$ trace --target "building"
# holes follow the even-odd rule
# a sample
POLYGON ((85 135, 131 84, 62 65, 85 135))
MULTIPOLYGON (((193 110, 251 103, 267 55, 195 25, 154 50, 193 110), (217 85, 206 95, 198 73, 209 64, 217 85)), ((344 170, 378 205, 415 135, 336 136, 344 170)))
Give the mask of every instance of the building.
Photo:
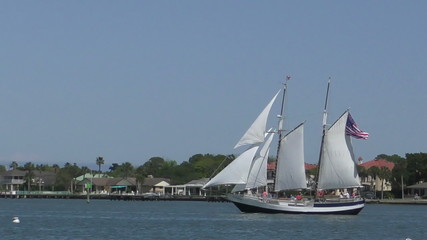
MULTIPOLYGON (((276 162, 269 162, 267 166, 267 182, 270 184, 272 184, 274 179, 274 174, 276 166, 276 162)), ((317 165, 315 164, 305 163, 305 170, 306 172, 311 170, 317 168, 317 165)), ((315 176, 307 176, 308 180, 307 178, 308 181, 309 179, 310 178, 315 176)))
POLYGON ((30 187, 28 187, 28 182, 26 178, 28 178, 28 171, 14 169, 4 172, 0 176, 0 183, 7 192, 11 192, 27 190, 29 189, 33 191, 39 191, 54 190, 54 186, 56 181, 56 174, 53 172, 37 170, 33 170, 31 173, 31 178, 30 187))
POLYGON ((98 194, 112 194, 133 193, 137 193, 137 187, 136 178, 120 178, 104 177, 102 178, 85 178, 76 184, 77 188, 83 192, 87 191, 89 188, 89 191, 98 194))
MULTIPOLYGON (((407 186, 407 188, 410 192, 408 193, 413 196, 414 196, 418 195, 419 197, 427 195, 427 182, 423 182, 418 184, 407 186)), ((414 199, 416 199, 415 196, 414 199)))
POLYGON ((377 176, 373 176, 369 173, 369 169, 373 167, 378 167, 376 168, 381 169, 383 167, 387 168, 390 172, 392 171, 394 167, 394 163, 388 161, 384 159, 376 159, 372 160, 358 165, 362 167, 366 170, 363 174, 360 171, 359 175, 361 179, 361 184, 366 187, 365 188, 365 189, 369 189, 372 191, 391 191, 391 184, 388 180, 382 179, 377 176))
POLYGON ((4 185, 4 190, 13 194, 13 193, 19 190, 23 190, 23 186, 26 181, 25 182, 25 177, 27 173, 28 172, 24 171, 15 169, 14 170, 10 170, 2 173, 0 176, 0 183, 3 187, 4 185))
POLYGON ((158 194, 163 195, 165 191, 165 187, 169 186, 170 184, 170 179, 164 178, 155 178, 151 175, 144 179, 144 180, 142 184, 142 189, 143 193, 154 193, 158 194))
POLYGON ((35 170, 33 171, 32 186, 33 184, 32 190, 45 191, 54 191, 54 187, 56 182, 56 173, 48 171, 35 170))
POLYGON ((202 178, 197 180, 193 180, 185 184, 181 185, 175 185, 165 186, 164 194, 167 195, 175 195, 194 196, 204 196, 206 195, 205 190, 201 189, 209 180, 209 178, 202 178))

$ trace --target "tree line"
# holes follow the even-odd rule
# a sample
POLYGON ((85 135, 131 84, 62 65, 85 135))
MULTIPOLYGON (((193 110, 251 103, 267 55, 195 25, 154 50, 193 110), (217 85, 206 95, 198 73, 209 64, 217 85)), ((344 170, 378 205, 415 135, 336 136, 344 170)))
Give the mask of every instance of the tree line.
MULTIPOLYGON (((129 162, 120 163, 112 163, 106 172, 101 172, 101 166, 105 164, 104 157, 97 157, 95 161, 98 166, 98 170, 94 170, 84 166, 79 166, 75 163, 66 162, 62 168, 57 164, 35 164, 30 162, 20 165, 14 161, 8 166, 10 170, 14 169, 26 171, 24 179, 27 184, 24 186, 26 190, 31 190, 31 185, 34 180, 35 174, 39 171, 55 173, 56 177, 55 185, 51 187, 57 191, 64 191, 68 190, 78 176, 90 173, 95 174, 100 173, 104 173, 111 177, 124 178, 132 177, 136 178, 137 182, 142 183, 146 177, 150 176, 161 178, 167 178, 171 180, 170 184, 184 184, 192 180, 213 176, 214 171, 218 172, 228 165, 231 161, 235 159, 235 155, 230 155, 196 154, 180 164, 173 160, 167 160, 161 157, 152 157, 142 165, 136 166, 129 162)), ((7 170, 6 166, 0 164, 0 173, 7 170)))
MULTIPOLYGON (((235 159, 236 155, 230 155, 196 154, 180 164, 173 160, 169 160, 159 157, 152 157, 142 165, 138 166, 133 166, 130 162, 120 163, 113 163, 105 173, 112 177, 135 177, 138 182, 142 182, 147 176, 151 175, 155 177, 167 178, 171 180, 171 184, 184 184, 192 180, 211 177, 222 169, 235 159)), ((392 184, 392 193, 395 198, 401 196, 402 182, 404 186, 412 185, 421 182, 427 181, 427 153, 407 153, 404 158, 396 154, 392 155, 380 154, 374 159, 383 159, 392 162, 396 165, 391 172, 387 167, 372 167, 368 169, 359 166, 358 171, 361 178, 369 176, 386 180, 392 184)), ((56 175, 55 190, 67 190, 74 179, 86 173, 103 173, 100 167, 106 163, 103 157, 98 157, 95 162, 98 166, 98 170, 92 170, 84 166, 80 167, 76 164, 67 163, 62 167, 56 164, 51 165, 28 162, 21 166, 14 162, 9 165, 9 169, 17 169, 27 171, 26 179, 28 183, 34 176, 36 170, 54 172, 56 175)), ((306 173, 313 175, 317 173, 317 169, 313 169, 306 173)), ((5 166, 0 165, 0 172, 7 171, 5 166)), ((276 161, 271 156, 268 161, 276 161)))
POLYGON ((385 180, 391 183, 392 189, 391 194, 393 195, 390 197, 402 197, 402 189, 406 186, 412 185, 427 181, 427 153, 406 153, 404 158, 396 154, 392 155, 381 154, 376 157, 376 159, 384 159, 390 162, 394 162, 394 167, 392 171, 389 171, 388 168, 382 167, 380 168, 376 167, 372 167, 367 170, 365 169, 359 169, 359 176, 365 176, 369 174, 375 178, 377 177, 385 180))

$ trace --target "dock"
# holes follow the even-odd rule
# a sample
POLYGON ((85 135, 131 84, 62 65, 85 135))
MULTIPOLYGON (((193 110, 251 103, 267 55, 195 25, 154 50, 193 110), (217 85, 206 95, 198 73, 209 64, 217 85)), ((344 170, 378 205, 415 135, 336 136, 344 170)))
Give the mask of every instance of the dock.
POLYGON ((367 199, 365 200, 367 204, 396 204, 415 205, 427 205, 427 199, 418 199, 406 198, 404 199, 367 199))
MULTIPOLYGON (((90 194, 90 200, 95 200, 127 201, 196 201, 219 202, 229 202, 225 195, 192 196, 186 195, 162 195, 158 196, 139 194, 90 194)), ((87 194, 63 192, 41 192, 35 191, 33 192, 29 192, 12 194, 3 192, 0 192, 0 198, 27 199, 87 199, 87 194)), ((420 199, 407 198, 403 199, 366 199, 366 204, 394 204, 417 205, 427 205, 427 199, 420 199)))
MULTIPOLYGON (((196 201, 219 202, 229 202, 224 195, 199 196, 179 195, 162 195, 158 196, 139 194, 140 195, 134 194, 90 194, 89 197, 92 200, 100 200, 123 201, 196 201)), ((87 199, 87 194, 74 194, 66 192, 61 192, 55 193, 51 192, 47 193, 31 192, 32 193, 18 194, 10 194, 0 193, 0 198, 25 199, 87 199)))

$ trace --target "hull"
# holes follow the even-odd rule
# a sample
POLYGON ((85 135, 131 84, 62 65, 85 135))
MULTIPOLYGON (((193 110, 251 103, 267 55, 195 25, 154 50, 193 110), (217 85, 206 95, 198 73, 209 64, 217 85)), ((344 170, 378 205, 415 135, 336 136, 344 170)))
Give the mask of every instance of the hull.
POLYGON ((281 200, 268 198, 264 199, 257 196, 242 195, 236 194, 230 194, 226 196, 241 212, 250 213, 272 213, 295 214, 313 214, 353 215, 357 215, 363 208, 365 204, 364 199, 357 198, 355 199, 337 199, 321 202, 316 202, 313 200, 303 200, 299 201, 295 200, 281 200))

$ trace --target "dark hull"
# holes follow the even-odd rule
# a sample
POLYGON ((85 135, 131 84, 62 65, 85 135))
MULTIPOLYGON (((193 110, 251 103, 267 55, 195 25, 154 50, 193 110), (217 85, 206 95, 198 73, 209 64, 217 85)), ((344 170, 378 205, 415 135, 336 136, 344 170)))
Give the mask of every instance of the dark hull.
POLYGON ((301 211, 295 210, 290 211, 285 209, 281 210, 277 209, 273 209, 268 207, 257 206, 234 201, 232 201, 235 206, 242 212, 247 213, 257 213, 280 214, 299 214, 322 215, 356 215, 363 209, 364 205, 360 207, 348 209, 339 210, 335 210, 334 208, 351 207, 365 203, 363 199, 362 201, 346 203, 316 203, 311 210, 304 211, 301 207, 301 211), (325 211, 319 211, 319 209, 325 209, 325 211))

